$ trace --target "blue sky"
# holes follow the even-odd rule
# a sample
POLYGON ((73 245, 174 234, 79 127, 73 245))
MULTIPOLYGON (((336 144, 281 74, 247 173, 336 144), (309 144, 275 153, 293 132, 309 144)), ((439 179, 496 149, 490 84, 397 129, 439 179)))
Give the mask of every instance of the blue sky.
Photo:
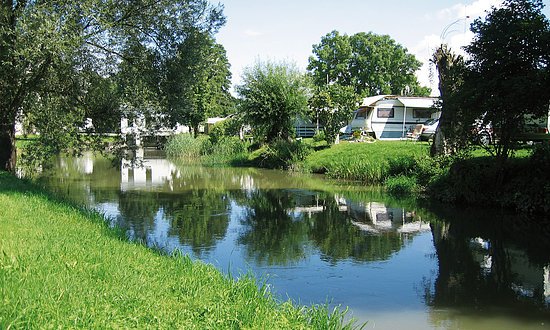
MULTIPOLYGON (((234 85, 239 83, 243 68, 253 65, 257 60, 287 61, 292 62, 305 71, 308 59, 312 52, 312 46, 320 42, 321 37, 333 30, 343 33, 352 34, 363 31, 389 35, 425 64, 417 74, 422 84, 437 89, 437 80, 429 78, 428 60, 432 51, 441 42, 440 35, 448 27, 444 40, 458 51, 471 40, 471 34, 468 30, 469 25, 476 17, 485 16, 485 11, 496 5, 500 4, 502 0, 418 0, 414 1, 396 0, 238 0, 213 0, 224 5, 224 12, 227 18, 227 23, 216 36, 217 41, 225 47, 232 69, 234 85)), ((550 16, 549 4, 545 0, 544 14, 550 16)))

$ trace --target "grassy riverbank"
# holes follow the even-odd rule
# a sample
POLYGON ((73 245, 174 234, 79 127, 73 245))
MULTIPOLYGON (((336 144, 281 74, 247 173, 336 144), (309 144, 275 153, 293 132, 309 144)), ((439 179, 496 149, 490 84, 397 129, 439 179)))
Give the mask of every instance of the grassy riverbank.
POLYGON ((54 198, 28 183, 17 179, 0 171, 0 296, 0 328, 195 328, 199 329, 252 328, 322 329, 343 327, 341 312, 330 315, 325 307, 300 307, 287 302, 278 302, 249 275, 236 280, 224 276, 212 266, 193 261, 185 256, 166 256, 140 245, 129 243, 121 233, 107 227, 102 217, 94 212, 86 211, 54 198))
POLYGON ((532 147, 528 146, 517 150, 514 157, 510 158, 506 164, 501 164, 481 149, 474 149, 460 156, 432 158, 428 156, 429 144, 398 141, 378 141, 372 144, 356 143, 344 143, 309 155, 303 162, 302 167, 316 173, 324 173, 333 178, 360 181, 369 184, 382 184, 391 194, 423 196, 446 203, 504 207, 522 212, 543 214, 550 211, 550 145, 542 144, 532 147))
POLYGON ((353 143, 343 142, 326 149, 313 153, 306 157, 301 166, 308 171, 316 173, 325 173, 329 178, 360 181, 370 184, 383 184, 388 177, 398 173, 406 171, 415 163, 415 159, 426 156, 429 151, 429 144, 425 143, 416 143, 400 141, 377 141, 374 143, 353 143))

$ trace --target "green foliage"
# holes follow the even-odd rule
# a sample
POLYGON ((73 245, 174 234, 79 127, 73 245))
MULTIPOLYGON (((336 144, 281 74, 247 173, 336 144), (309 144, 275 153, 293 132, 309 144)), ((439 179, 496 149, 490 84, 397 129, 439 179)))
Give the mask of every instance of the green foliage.
POLYGON ((388 158, 388 175, 391 176, 408 175, 412 174, 415 170, 417 165, 417 158, 403 155, 400 155, 393 158, 388 158))
POLYGON ((166 96, 168 115, 171 124, 175 126, 176 123, 190 125, 195 131, 195 137, 198 133, 198 125, 210 116, 227 115, 232 106, 232 98, 229 92, 231 74, 230 67, 225 50, 222 45, 216 43, 214 38, 208 33, 198 30, 193 30, 184 41, 177 46, 176 54, 168 60, 165 65, 166 74, 162 81, 162 88, 166 96))
POLYGON ((250 124, 253 130, 255 138, 259 141, 273 142, 278 139, 288 139, 293 136, 294 122, 298 115, 305 113, 307 106, 307 99, 304 78, 295 66, 283 63, 279 64, 268 62, 258 62, 252 67, 246 69, 243 74, 242 84, 236 88, 240 98, 240 110, 246 123, 250 124))
POLYGON ((325 141, 326 139, 326 135, 324 130, 320 130, 316 132, 312 138, 314 142, 318 142, 325 141))
POLYGON ((270 168, 291 169, 306 158, 312 152, 312 148, 307 144, 300 141, 291 141, 280 139, 278 139, 260 149, 254 156, 254 163, 259 166, 265 168, 270 168))
POLYGON ((475 35, 474 41, 465 48, 470 58, 467 63, 469 71, 464 84, 463 99, 467 100, 470 107, 478 116, 482 115, 487 122, 492 122, 498 140, 493 147, 495 156, 504 162, 512 153, 512 138, 524 125, 525 114, 538 117, 547 115, 550 102, 550 79, 548 73, 548 66, 550 62, 550 22, 541 11, 544 6, 543 0, 506 0, 502 6, 489 12, 485 19, 476 19, 470 29, 475 35))
POLYGON ((454 54, 448 46, 443 43, 434 53, 431 62, 435 64, 438 70, 440 98, 438 104, 441 111, 438 128, 435 133, 434 140, 431 151, 431 156, 440 156, 455 155, 468 147, 473 123, 476 115, 469 111, 469 107, 464 105, 465 103, 464 96, 460 93, 464 83, 464 76, 466 73, 466 68, 464 60, 462 56, 454 54))
POLYGON ((313 96, 309 98, 310 116, 312 119, 319 120, 319 123, 324 127, 324 131, 326 136, 327 142, 332 143, 338 134, 341 127, 345 125, 352 116, 353 110, 356 109, 359 97, 354 91, 353 87, 349 86, 344 86, 337 84, 331 84, 315 88, 313 96))
POLYGON ((506 163, 497 162, 493 157, 481 157, 461 158, 441 157, 420 162, 416 176, 419 183, 427 188, 428 195, 437 200, 449 203, 480 205, 486 206, 490 205, 510 208, 525 213, 547 213, 550 209, 550 176, 547 170, 550 165, 550 148, 545 144, 533 150, 532 156, 525 158, 512 158, 506 163))
POLYGON ((151 105, 155 106, 164 98, 158 94, 160 64, 173 55, 176 47, 188 38, 192 30, 211 35, 225 22, 220 6, 211 6, 207 1, 197 0, 178 1, 172 0, 152 0, 119 2, 116 6, 110 2, 87 0, 77 2, 71 1, 41 2, 33 1, 4 1, 0 3, 0 90, 0 145, 4 146, 0 152, 0 168, 14 170, 15 158, 14 132, 16 116, 23 114, 28 121, 39 131, 43 145, 56 144, 46 150, 70 149, 79 147, 76 128, 82 125, 86 116, 92 116, 97 123, 100 131, 114 128, 109 119, 116 121, 118 114, 114 109, 119 104, 141 106, 141 110, 149 111, 151 105), (115 93, 111 78, 115 73, 128 74, 117 82, 129 83, 117 90, 125 93, 115 93), (137 79, 136 72, 140 72, 142 76, 137 79), (128 69, 131 63, 135 70, 128 69))
POLYGON ((237 137, 231 136, 222 136, 214 142, 205 136, 200 136, 195 138, 189 134, 178 134, 169 138, 165 147, 167 156, 173 159, 194 162, 198 162, 202 164, 211 165, 242 164, 248 157, 248 150, 249 144, 241 140, 237 137))
POLYGON ((214 125, 209 133, 209 138, 212 144, 217 144, 222 138, 227 137, 234 137, 239 135, 242 125, 241 121, 235 117, 231 117, 219 122, 214 125))
POLYGON ((410 176, 402 175, 394 176, 388 178, 385 183, 386 188, 389 193, 395 196, 405 196, 410 195, 414 193, 418 190, 416 178, 410 176))
POLYGON ((116 80, 111 77, 104 77, 94 72, 89 72, 89 78, 87 79, 89 83, 89 88, 82 101, 84 105, 83 106, 85 112, 84 117, 92 119, 94 132, 99 133, 110 133, 119 132, 120 129, 121 107, 119 102, 120 100, 117 88, 116 80))
POLYGON ((246 328, 251 329, 274 328, 301 329, 309 328, 328 329, 352 328, 352 324, 344 320, 345 311, 335 310, 331 313, 323 306, 304 307, 295 305, 289 301, 279 303, 262 283, 247 273, 236 280, 224 275, 213 267, 175 252, 172 256, 163 255, 142 245, 127 243, 121 231, 108 228, 107 221, 96 212, 80 209, 51 197, 39 189, 4 172, 0 172, 0 216, 3 220, 0 229, 2 244, 0 256, 0 328, 246 328))
POLYGON ((535 147, 530 157, 525 161, 519 161, 512 163, 512 170, 515 176, 507 186, 508 203, 518 210, 527 213, 542 213, 547 214, 550 210, 550 173, 547 172, 550 167, 550 143, 544 143, 535 147))
POLYGON ((228 137, 223 137, 216 143, 211 143, 210 148, 204 156, 202 163, 211 165, 218 164, 228 164, 239 165, 246 161, 248 157, 248 151, 249 143, 246 142, 235 136, 230 136, 228 137))
POLYGON ((175 158, 192 160, 197 159, 204 155, 210 144, 207 138, 203 137, 195 138, 189 134, 177 134, 169 138, 165 146, 165 150, 168 157, 175 158))
POLYGON ((388 36, 362 32, 349 36, 345 34, 341 35, 338 31, 332 31, 321 38, 321 42, 313 47, 313 55, 309 59, 308 70, 313 78, 315 85, 319 87, 334 84, 352 87, 355 93, 361 97, 382 94, 402 94, 407 86, 413 95, 429 95, 429 89, 420 87, 415 75, 421 64, 413 55, 408 53, 407 49, 398 44, 388 36))

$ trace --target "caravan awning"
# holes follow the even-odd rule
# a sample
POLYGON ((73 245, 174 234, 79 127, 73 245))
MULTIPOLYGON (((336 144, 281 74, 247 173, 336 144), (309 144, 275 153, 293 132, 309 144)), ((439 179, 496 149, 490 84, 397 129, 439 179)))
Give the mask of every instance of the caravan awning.
POLYGON ((390 95, 376 95, 378 96, 373 96, 364 98, 362 104, 361 102, 361 107, 365 107, 374 106, 376 102, 390 95))
POLYGON ((435 102, 438 98, 416 97, 398 97, 397 100, 401 102, 405 107, 410 108, 429 108, 433 107, 435 102))

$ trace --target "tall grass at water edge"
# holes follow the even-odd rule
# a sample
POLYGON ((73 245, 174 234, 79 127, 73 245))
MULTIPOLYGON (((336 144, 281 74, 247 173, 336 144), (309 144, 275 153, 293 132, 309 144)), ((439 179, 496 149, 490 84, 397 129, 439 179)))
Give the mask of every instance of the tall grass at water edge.
POLYGON ((411 171, 415 163, 415 159, 428 156, 429 144, 417 142, 417 143, 401 141, 377 141, 374 143, 341 143, 330 148, 309 155, 301 165, 306 170, 316 173, 325 173, 329 178, 360 181, 370 184, 382 184, 389 176, 402 174, 406 174, 411 171))
POLYGON ((269 291, 249 274, 233 280, 211 266, 179 254, 167 256, 138 244, 129 243, 120 230, 108 228, 104 218, 96 212, 82 209, 56 199, 33 185, 18 179, 4 172, 0 172, 0 328, 4 329, 29 328, 160 328, 233 329, 237 328, 324 329, 349 328, 353 326, 343 321, 345 312, 336 310, 331 314, 325 306, 302 307, 289 302, 278 302, 269 291))
POLYGON ((196 138, 188 134, 178 134, 169 139, 165 147, 166 153, 169 158, 192 162, 198 162, 206 165, 229 164, 239 163, 248 157, 248 143, 239 139, 238 137, 220 137, 214 142, 207 136, 200 136, 196 138))

